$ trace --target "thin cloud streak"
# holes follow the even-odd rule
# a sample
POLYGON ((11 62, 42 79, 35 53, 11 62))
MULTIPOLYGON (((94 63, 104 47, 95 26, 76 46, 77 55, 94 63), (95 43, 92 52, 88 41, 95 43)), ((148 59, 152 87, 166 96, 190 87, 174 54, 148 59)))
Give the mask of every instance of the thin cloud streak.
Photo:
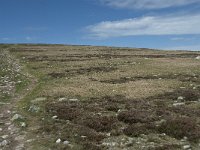
POLYGON ((173 37, 175 38, 171 38, 170 40, 175 41, 189 41, 196 40, 196 38, 192 37, 194 38, 191 38, 187 37, 189 38, 183 37, 173 37))
POLYGON ((91 37, 98 38, 103 38, 120 37, 127 36, 148 35, 175 35, 200 34, 200 14, 191 14, 189 15, 180 15, 158 16, 147 16, 145 17, 128 19, 116 21, 109 21, 101 22, 97 24, 86 27, 86 29, 91 37))
POLYGON ((49 29, 46 27, 27 27, 23 29, 26 31, 38 32, 36 31, 40 32, 43 31, 47 31, 49 29))
POLYGON ((100 0, 100 2, 104 4, 112 7, 121 8, 138 9, 159 9, 173 7, 183 6, 192 4, 196 3, 200 3, 200 0, 100 0))

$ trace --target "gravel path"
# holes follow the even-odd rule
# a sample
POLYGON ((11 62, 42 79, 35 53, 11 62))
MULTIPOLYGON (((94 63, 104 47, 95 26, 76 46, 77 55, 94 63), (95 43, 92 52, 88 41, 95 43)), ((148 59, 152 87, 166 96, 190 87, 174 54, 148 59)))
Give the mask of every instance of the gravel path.
MULTIPOLYGON (((16 90, 16 84, 21 82, 23 82, 18 80, 20 75, 22 75, 21 71, 21 67, 17 61, 17 60, 12 57, 7 49, 3 49, 5 50, 0 50, 0 69, 1 73, 0 80, 0 150, 25 150, 26 136, 26 132, 23 128, 26 126, 25 122, 20 122, 21 117, 23 117, 17 111, 17 102, 28 94, 28 90, 29 92, 34 86, 35 81, 33 79, 32 81, 25 90, 27 90, 27 91, 25 92, 21 92, 24 93, 20 95, 15 92, 16 90)), ((26 75, 28 79, 30 77, 26 75)))

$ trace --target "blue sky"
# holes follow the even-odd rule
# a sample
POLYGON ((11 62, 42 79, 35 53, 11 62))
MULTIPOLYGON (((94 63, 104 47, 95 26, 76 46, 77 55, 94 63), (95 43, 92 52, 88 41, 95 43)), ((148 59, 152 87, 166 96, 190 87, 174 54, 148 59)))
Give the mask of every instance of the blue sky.
POLYGON ((200 0, 56 0, 0 0, 0 43, 47 43, 89 45, 100 45, 113 46, 134 47, 165 49, 177 49, 200 50, 200 0))

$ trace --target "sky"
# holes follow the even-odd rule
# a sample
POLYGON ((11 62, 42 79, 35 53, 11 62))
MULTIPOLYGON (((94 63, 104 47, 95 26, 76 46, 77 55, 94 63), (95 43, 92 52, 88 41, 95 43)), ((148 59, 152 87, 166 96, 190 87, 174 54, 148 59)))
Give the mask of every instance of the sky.
POLYGON ((86 45, 133 47, 146 48, 184 50, 200 50, 200 0, 0 0, 0 43, 38 43, 61 44, 86 45))

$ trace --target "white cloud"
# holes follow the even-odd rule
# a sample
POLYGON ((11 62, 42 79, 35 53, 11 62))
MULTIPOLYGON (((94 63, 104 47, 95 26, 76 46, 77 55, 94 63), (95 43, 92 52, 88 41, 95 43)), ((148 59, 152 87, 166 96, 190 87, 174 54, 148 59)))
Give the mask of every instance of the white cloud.
POLYGON ((32 39, 33 38, 29 37, 24 38, 29 41, 32 40, 32 39))
POLYGON ((189 38, 183 37, 174 37, 169 40, 176 41, 191 41, 196 39, 197 38, 191 37, 187 37, 189 38))
POLYGON ((49 29, 46 27, 27 27, 23 29, 26 31, 31 31, 36 32, 39 31, 37 32, 46 31, 49 29))
POLYGON ((172 7, 178 6, 182 6, 200 2, 200 0, 99 0, 104 4, 112 7, 121 8, 125 8, 142 9, 156 9, 172 7))
POLYGON ((128 19, 116 21, 109 21, 101 22, 97 24, 89 26, 86 28, 89 33, 91 37, 103 38, 116 37, 128 36, 143 35, 173 35, 194 34, 200 34, 200 14, 192 14, 188 15, 184 15, 158 16, 149 16, 138 18, 128 19))
POLYGON ((1 38, 1 40, 6 41, 10 40, 10 38, 4 37, 5 38, 1 38))
POLYGON ((32 41, 36 39, 36 37, 32 37, 28 36, 24 38, 28 41, 32 41))

